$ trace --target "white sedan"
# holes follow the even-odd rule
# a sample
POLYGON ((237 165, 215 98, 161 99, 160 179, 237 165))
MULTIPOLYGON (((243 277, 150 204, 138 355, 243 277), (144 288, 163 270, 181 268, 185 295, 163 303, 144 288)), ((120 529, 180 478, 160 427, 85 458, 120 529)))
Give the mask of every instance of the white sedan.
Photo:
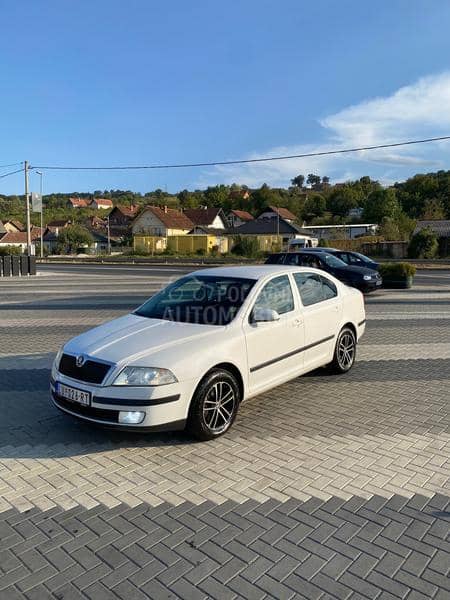
POLYGON ((57 354, 52 370, 51 391, 54 404, 65 412, 87 421, 118 428, 146 431, 185 429, 201 440, 213 439, 226 432, 235 420, 240 402, 326 364, 335 372, 346 373, 354 363, 357 343, 365 328, 365 312, 362 294, 319 270, 276 265, 214 268, 197 271, 172 283, 131 313, 79 335, 64 345, 57 354))

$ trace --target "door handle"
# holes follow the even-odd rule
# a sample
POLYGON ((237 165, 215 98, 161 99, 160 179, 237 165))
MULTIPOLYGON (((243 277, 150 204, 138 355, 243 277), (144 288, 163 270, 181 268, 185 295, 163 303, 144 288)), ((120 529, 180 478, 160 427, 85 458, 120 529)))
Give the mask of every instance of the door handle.
POLYGON ((304 321, 300 318, 295 318, 293 322, 294 322, 294 326, 296 327, 300 326, 303 322, 304 321))

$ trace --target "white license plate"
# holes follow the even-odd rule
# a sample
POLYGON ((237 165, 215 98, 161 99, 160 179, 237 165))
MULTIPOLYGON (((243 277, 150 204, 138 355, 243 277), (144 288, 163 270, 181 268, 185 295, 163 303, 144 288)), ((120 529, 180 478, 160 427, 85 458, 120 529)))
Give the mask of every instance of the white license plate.
POLYGON ((91 402, 91 393, 86 391, 81 390, 62 384, 58 382, 56 385, 56 390, 57 394, 66 399, 73 402, 78 403, 85 406, 89 406, 91 402))
POLYGON ((378 286, 382 284, 382 281, 378 280, 377 279, 376 284, 378 286))

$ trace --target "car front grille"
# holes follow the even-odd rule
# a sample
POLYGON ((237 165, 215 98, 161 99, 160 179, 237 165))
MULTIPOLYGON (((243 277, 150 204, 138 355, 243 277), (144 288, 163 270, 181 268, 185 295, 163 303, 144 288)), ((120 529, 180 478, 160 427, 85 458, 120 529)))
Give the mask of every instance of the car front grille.
POLYGON ((86 360, 82 366, 78 367, 76 364, 76 357, 67 354, 63 354, 60 360, 58 371, 62 374, 74 379, 84 382, 98 384, 102 383, 111 367, 111 365, 89 359, 86 360))
POLYGON ((103 409, 96 408, 89 406, 84 406, 70 401, 63 398, 56 393, 52 392, 53 399, 58 406, 82 417, 91 418, 104 423, 117 424, 118 420, 119 411, 115 410, 103 409))

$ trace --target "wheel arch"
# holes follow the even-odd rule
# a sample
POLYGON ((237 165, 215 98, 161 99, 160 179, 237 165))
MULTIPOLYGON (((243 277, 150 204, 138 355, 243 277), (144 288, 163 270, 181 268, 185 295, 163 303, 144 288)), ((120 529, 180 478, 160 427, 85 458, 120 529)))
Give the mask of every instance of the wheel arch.
POLYGON ((351 329, 353 332, 355 336, 356 341, 358 341, 358 335, 357 328, 354 323, 349 321, 343 324, 339 332, 340 333, 343 329, 347 327, 351 329))
POLYGON ((227 371, 234 375, 238 383, 240 395, 240 400, 242 401, 244 397, 245 388, 244 384, 244 380, 240 370, 236 365, 230 362, 224 362, 218 363, 212 366, 204 373, 195 389, 193 396, 194 398, 195 393, 202 382, 208 374, 215 370, 220 369, 227 371))

